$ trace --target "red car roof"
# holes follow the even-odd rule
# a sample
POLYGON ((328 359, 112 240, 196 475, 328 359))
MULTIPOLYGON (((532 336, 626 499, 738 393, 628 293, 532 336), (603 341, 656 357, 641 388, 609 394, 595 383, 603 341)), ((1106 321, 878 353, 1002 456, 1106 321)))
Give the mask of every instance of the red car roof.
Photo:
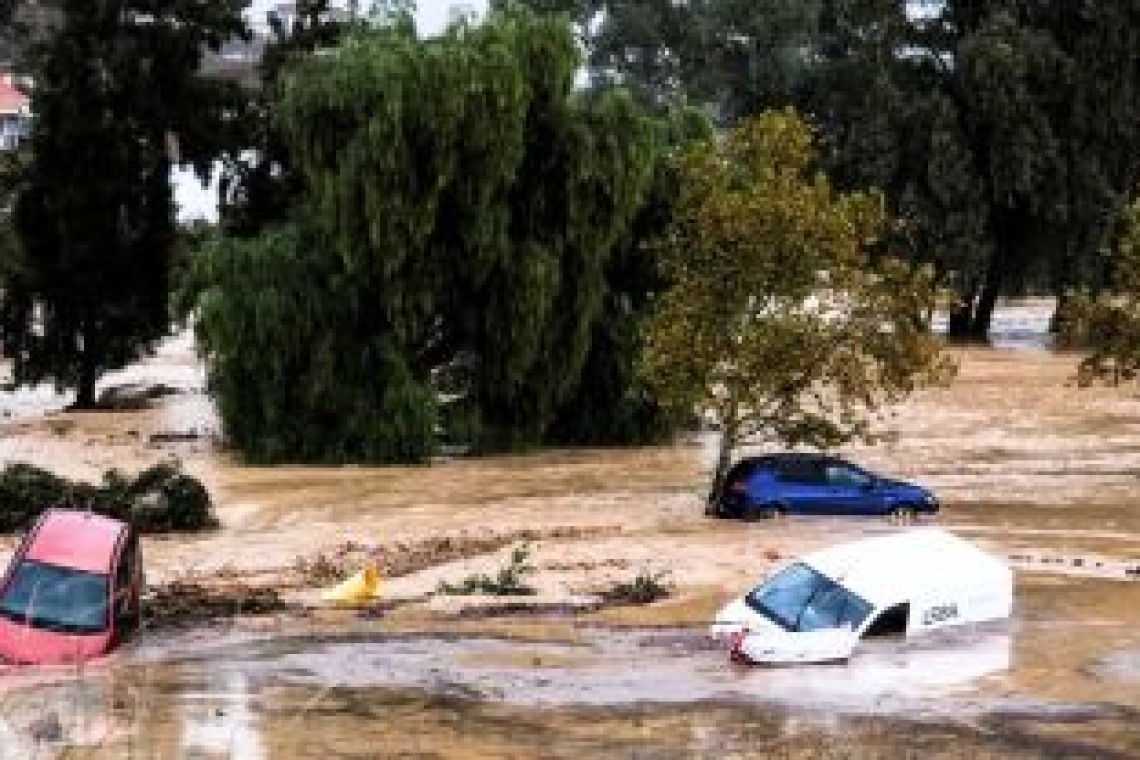
POLYGON ((122 533, 127 529, 127 525, 120 521, 87 512, 53 509, 46 512, 33 536, 25 556, 29 559, 95 573, 110 573, 116 545, 122 533))

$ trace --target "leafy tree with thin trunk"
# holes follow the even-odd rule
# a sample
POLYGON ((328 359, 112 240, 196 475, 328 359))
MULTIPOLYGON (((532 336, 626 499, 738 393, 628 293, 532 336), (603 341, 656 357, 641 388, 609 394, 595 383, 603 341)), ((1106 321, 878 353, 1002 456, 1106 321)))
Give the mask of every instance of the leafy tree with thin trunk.
POLYGON ((744 122, 721 139, 700 142, 679 160, 683 188, 674 223, 659 244, 660 260, 672 286, 660 296, 647 332, 642 372, 661 400, 679 415, 699 414, 720 428, 713 492, 720 486, 736 447, 758 439, 828 448, 868 434, 875 411, 902 399, 922 383, 945 377, 951 366, 941 352, 941 342, 930 333, 928 319, 938 293, 932 274, 880 255, 872 266, 868 249, 882 238, 887 225, 881 198, 872 194, 837 195, 824 175, 815 173, 816 151, 812 131, 791 111, 773 112, 744 122))
POLYGON ((17 191, 13 220, 20 244, 20 261, 3 283, 4 300, 0 316, 0 345, 13 362, 15 379, 23 384, 51 380, 60 388, 76 388, 76 407, 89 408, 95 404, 95 383, 102 373, 122 366, 153 346, 169 327, 168 286, 172 251, 176 243, 175 212, 169 175, 173 162, 189 163, 204 172, 218 151, 216 140, 234 89, 196 75, 206 47, 217 49, 226 39, 246 33, 239 0, 117 0, 113 2, 58 0, 52 4, 57 20, 50 32, 30 53, 34 120, 30 140, 31 162, 17 191))
POLYGON ((1136 380, 1140 375, 1140 200, 1135 200, 1124 214, 1123 229, 1115 257, 1115 271, 1111 287, 1106 293, 1094 294, 1086 290, 1072 294, 1060 318, 1059 342, 1076 347, 1087 351, 1078 366, 1077 380, 1083 388, 1097 384, 1118 385, 1136 380))

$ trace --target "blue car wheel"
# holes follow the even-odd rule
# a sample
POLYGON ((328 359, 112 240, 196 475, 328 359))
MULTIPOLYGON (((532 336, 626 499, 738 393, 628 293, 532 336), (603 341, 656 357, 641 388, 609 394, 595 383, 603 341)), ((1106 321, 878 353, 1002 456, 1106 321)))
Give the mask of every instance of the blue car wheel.
POLYGON ((760 504, 762 505, 750 506, 745 509, 745 518, 750 520, 771 519, 776 519, 786 514, 786 508, 779 504, 760 504))
POLYGON ((912 505, 906 504, 900 504, 891 508, 888 512, 888 517, 897 521, 906 523, 915 521, 918 516, 918 509, 912 505))

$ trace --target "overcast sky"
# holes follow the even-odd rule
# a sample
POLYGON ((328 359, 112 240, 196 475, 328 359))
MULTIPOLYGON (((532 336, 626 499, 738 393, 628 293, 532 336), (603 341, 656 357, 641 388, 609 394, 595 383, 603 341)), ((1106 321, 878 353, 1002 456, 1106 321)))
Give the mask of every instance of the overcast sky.
MULTIPOLYGON (((468 7, 477 12, 484 10, 487 4, 486 0, 420 0, 415 3, 417 9, 416 16, 418 28, 421 34, 433 34, 441 30, 446 25, 451 7, 464 8, 468 7)), ((267 10, 281 4, 281 0, 252 0, 249 12, 251 18, 256 21, 262 20, 267 10)), ((358 7, 366 11, 371 4, 371 0, 359 0, 358 7)), ((334 0, 334 4, 343 6, 347 4, 345 0, 334 0)))

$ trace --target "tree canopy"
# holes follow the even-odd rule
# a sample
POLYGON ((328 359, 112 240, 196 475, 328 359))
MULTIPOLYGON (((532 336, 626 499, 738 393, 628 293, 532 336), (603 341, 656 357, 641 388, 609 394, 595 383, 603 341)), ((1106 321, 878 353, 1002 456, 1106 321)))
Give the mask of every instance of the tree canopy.
POLYGON ((1115 261, 1115 271, 1108 289, 1098 294, 1086 290, 1078 293, 1063 312, 1060 337, 1063 342, 1087 352, 1078 367, 1078 381, 1083 387, 1101 383, 1117 385, 1140 378, 1140 200, 1134 200, 1127 211, 1115 261))
POLYGON ((59 386, 77 388, 77 406, 91 406, 98 375, 132 360, 164 334, 169 326, 168 302, 170 257, 175 241, 174 210, 169 175, 172 163, 185 162, 204 170, 218 149, 216 139, 230 91, 223 85, 200 78, 196 73, 205 49, 244 32, 240 3, 231 0, 95 3, 84 0, 60 0, 53 4, 59 20, 31 53, 33 127, 29 143, 31 159, 16 191, 14 225, 19 241, 19 259, 6 274, 0 321, 0 345, 14 363, 15 380, 28 383, 51 379, 59 386))
MULTIPOLYGON (((579 60, 574 37, 566 23, 519 13, 501 13, 476 26, 459 23, 438 38, 418 39, 406 24, 357 31, 326 52, 287 69, 280 80, 272 114, 301 184, 293 225, 248 242, 223 237, 197 257, 192 276, 200 293, 199 329, 227 432, 238 447, 256 459, 419 461, 432 451, 441 422, 464 419, 474 443, 488 450, 537 444, 562 430, 572 436, 570 401, 581 386, 608 299, 618 295, 609 285, 629 274, 614 253, 625 243, 647 195, 659 151, 658 132, 630 100, 618 93, 584 96, 573 89, 579 60)), ((638 400, 620 387, 604 395, 615 407, 638 400)), ((600 369, 595 377, 623 383, 623 374, 600 369)))
POLYGON ((1125 0, 1092 3, 1052 0, 1042 2, 954 0, 920 3, 909 0, 813 0, 809 2, 712 0, 678 3, 667 0, 528 0, 524 3, 545 12, 563 13, 577 21, 593 83, 622 82, 653 107, 665 108, 679 100, 701 106, 725 126, 767 108, 793 105, 819 125, 828 171, 841 189, 880 188, 892 213, 907 222, 893 231, 895 249, 912 260, 933 263, 941 281, 960 296, 950 319, 950 332, 958 338, 985 338, 998 297, 1031 287, 1061 295, 1074 287, 1103 285, 1112 230, 1139 177, 1136 156, 1140 155, 1140 8, 1125 0))
MULTIPOLYGON (((605 89, 616 85, 629 89, 642 105, 663 114, 681 102, 702 109, 719 123, 729 123, 768 108, 798 102, 805 85, 822 5, 821 0, 698 0, 690 3, 667 0, 525 0, 521 3, 540 13, 559 14, 574 21, 586 54, 585 64, 592 87, 605 89)), ((517 0, 505 0, 492 5, 507 6, 517 4, 517 0)))
POLYGON ((733 449, 752 439, 830 447, 867 433, 871 415, 883 405, 900 400, 923 382, 938 378, 949 369, 927 324, 938 292, 932 274, 883 256, 872 266, 869 248, 881 240, 888 226, 881 197, 868 194, 837 194, 823 175, 816 172, 817 150, 812 132, 794 112, 774 112, 743 122, 721 140, 703 141, 684 154, 680 162, 683 190, 674 221, 659 248, 670 287, 660 297, 649 325, 642 371, 662 402, 682 416, 697 413, 717 424, 721 442, 714 486, 724 477, 733 449))
POLYGON ((273 119, 274 106, 279 78, 286 67, 299 63, 320 50, 332 47, 357 21, 343 19, 330 0, 298 0, 292 7, 291 18, 271 10, 267 17, 269 37, 258 66, 258 84, 241 103, 239 114, 233 121, 234 133, 228 138, 219 187, 220 215, 223 226, 229 234, 253 235, 270 225, 287 222, 302 190, 294 166, 273 119))
POLYGON ((1017 292, 1032 282, 1062 295, 1069 287, 1100 282, 1103 254, 1117 218, 1138 178, 1136 156, 1140 147, 1140 8, 1129 2, 978 2, 951 0, 917 9, 900 0, 877 3, 850 3, 832 0, 821 22, 821 61, 809 106, 834 145, 834 174, 844 187, 880 187, 907 224, 899 238, 915 259, 932 261, 961 299, 951 318, 952 335, 984 338, 998 296, 1017 292))

